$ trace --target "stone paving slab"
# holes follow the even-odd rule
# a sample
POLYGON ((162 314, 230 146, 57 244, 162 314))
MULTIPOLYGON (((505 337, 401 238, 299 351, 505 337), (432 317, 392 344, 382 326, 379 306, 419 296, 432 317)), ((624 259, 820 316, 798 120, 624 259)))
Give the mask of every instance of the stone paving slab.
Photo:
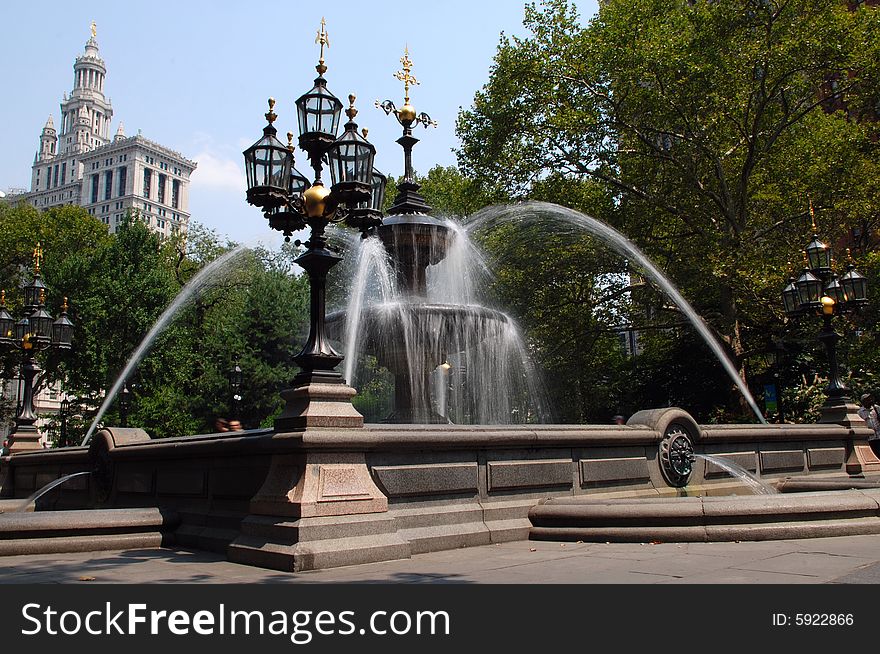
POLYGON ((213 553, 166 549, 0 557, 0 584, 30 583, 292 583, 616 583, 661 584, 670 583, 768 584, 779 583, 880 583, 880 535, 816 539, 730 543, 663 543, 659 544, 605 543, 561 543, 544 541, 520 541, 417 555, 410 559, 299 573, 289 573, 234 564, 213 553))
POLYGON ((801 584, 812 585, 823 582, 813 576, 731 569, 724 569, 685 577, 680 579, 658 582, 664 584, 727 584, 748 585, 771 584, 801 584))
POLYGON ((821 553, 813 553, 797 551, 746 564, 738 564, 734 567, 739 570, 748 570, 758 572, 770 572, 799 575, 812 577, 816 580, 830 580, 876 561, 874 557, 869 558, 861 557, 832 555, 821 553))

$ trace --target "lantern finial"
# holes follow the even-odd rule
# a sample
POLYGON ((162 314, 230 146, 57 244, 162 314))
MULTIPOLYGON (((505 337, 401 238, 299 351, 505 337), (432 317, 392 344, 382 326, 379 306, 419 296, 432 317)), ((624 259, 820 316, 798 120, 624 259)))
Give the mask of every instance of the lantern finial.
POLYGON ((405 88, 405 97, 404 102, 407 106, 410 102, 409 91, 410 85, 417 85, 421 83, 411 74, 412 68, 412 61, 409 56, 407 43, 404 55, 400 60, 403 68, 404 69, 393 74, 393 76, 399 80, 404 82, 405 88))
POLYGON ((321 22, 321 27, 316 36, 315 43, 320 44, 319 64, 315 67, 319 75, 323 75, 327 70, 324 59, 324 50, 325 46, 329 48, 330 44, 329 38, 326 29, 326 22, 323 16, 321 22))
POLYGON ((353 121, 359 111, 356 109, 355 104, 356 97, 354 94, 350 94, 348 97, 350 104, 349 108, 346 110, 346 114, 349 119, 353 121))
POLYGON ((268 98, 269 111, 265 115, 266 120, 271 124, 277 119, 277 115, 274 111, 274 107, 276 102, 273 97, 268 98))

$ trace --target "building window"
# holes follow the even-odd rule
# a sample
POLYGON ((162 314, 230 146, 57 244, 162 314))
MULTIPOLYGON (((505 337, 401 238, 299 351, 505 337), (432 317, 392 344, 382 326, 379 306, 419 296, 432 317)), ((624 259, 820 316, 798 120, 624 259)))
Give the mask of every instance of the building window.
POLYGON ((59 166, 57 163, 54 167, 53 185, 53 188, 58 186, 59 170, 59 166))
POLYGON ((66 183, 66 162, 61 163, 61 181, 62 185, 66 183))
POLYGON ((127 166, 119 168, 118 187, 118 196, 124 196, 126 191, 127 177, 127 166))
POLYGON ((179 208, 180 182, 176 179, 172 181, 172 193, 171 204, 172 208, 177 209, 179 208))
POLYGON ((98 184, 99 186, 98 174, 93 174, 91 177, 91 203, 96 203, 98 200, 98 184))
POLYGON ((158 201, 161 205, 165 203, 165 197, 166 175, 160 174, 158 176, 158 201))
POLYGON ((149 198, 151 191, 151 169, 144 169, 143 192, 143 196, 149 198))
POLYGON ((105 173, 105 186, 104 199, 109 200, 112 195, 112 191, 113 171, 108 169, 105 173))

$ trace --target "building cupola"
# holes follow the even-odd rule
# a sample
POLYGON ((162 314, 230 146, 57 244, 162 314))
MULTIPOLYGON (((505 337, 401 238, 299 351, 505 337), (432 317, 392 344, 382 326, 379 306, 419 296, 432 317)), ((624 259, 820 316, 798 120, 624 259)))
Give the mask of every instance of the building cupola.
POLYGON ((52 115, 50 115, 41 133, 40 140, 40 148, 37 159, 40 163, 53 159, 57 153, 57 146, 58 140, 52 115))

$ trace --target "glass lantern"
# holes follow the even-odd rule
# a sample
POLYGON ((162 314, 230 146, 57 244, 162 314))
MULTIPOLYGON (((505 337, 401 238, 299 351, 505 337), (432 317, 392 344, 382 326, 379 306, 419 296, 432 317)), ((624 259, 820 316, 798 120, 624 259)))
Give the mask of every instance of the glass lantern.
POLYGON ((332 187, 332 191, 340 203, 345 203, 353 207, 359 203, 370 200, 373 180, 373 162, 376 148, 357 131, 357 125, 354 121, 357 111, 354 106, 355 95, 349 95, 350 106, 347 112, 349 119, 345 126, 345 131, 333 144, 328 151, 328 156, 332 187))
POLYGON ((798 291, 795 284, 795 280, 792 278, 782 292, 783 303, 785 311, 788 315, 797 315, 800 311, 800 304, 798 291))
POLYGON ((64 302, 62 306, 62 312, 58 319, 52 324, 52 341, 54 345, 62 349, 69 349, 72 343, 73 329, 74 325, 69 319, 67 315, 67 298, 64 298, 64 302))
POLYGON ((14 329, 15 322, 11 315, 8 312, 6 307, 5 290, 0 293, 0 343, 5 344, 9 344, 11 341, 14 329))
POLYGON ((845 273, 839 281, 846 295, 848 304, 849 303, 857 306, 867 304, 867 279, 856 270, 853 264, 849 264, 845 273))
POLYGON ((320 75, 315 80, 313 88, 296 100, 298 122, 300 135, 299 140, 300 147, 311 155, 322 152, 335 140, 338 129, 343 103, 327 89, 326 80, 320 75))
POLYGON ((807 256, 809 268, 815 275, 822 276, 829 274, 831 271, 831 258, 832 254, 831 249, 828 245, 819 240, 818 236, 814 235, 812 240, 804 250, 807 256))
POLYGON ((289 178, 292 165, 292 156, 287 147, 276 138, 277 131, 272 122, 278 117, 273 113, 274 99, 269 99, 270 111, 265 115, 269 122, 263 131, 263 137, 243 152, 247 179, 247 202, 268 211, 283 205, 288 201, 289 178))
POLYGON ((804 271, 794 284, 798 292, 798 300, 800 308, 805 309, 816 309, 821 308, 820 296, 822 295, 823 287, 821 280, 808 270, 804 271))

